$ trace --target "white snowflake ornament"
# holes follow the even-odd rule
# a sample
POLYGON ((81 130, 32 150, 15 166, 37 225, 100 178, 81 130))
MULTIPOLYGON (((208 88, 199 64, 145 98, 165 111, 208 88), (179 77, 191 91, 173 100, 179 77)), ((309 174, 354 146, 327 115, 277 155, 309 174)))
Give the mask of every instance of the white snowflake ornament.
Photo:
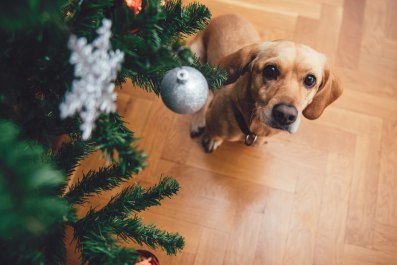
POLYGON ((80 78, 73 80, 70 92, 65 92, 65 100, 60 105, 60 115, 62 119, 78 113, 82 120, 81 130, 83 130, 82 139, 86 140, 90 138, 92 131, 95 127, 95 121, 99 116, 100 111, 104 112, 108 114, 116 111, 117 107, 115 102, 117 95, 114 91, 115 86, 112 81, 117 78, 117 71, 121 69, 121 64, 124 60, 124 54, 121 50, 112 51, 110 43, 111 31, 111 20, 107 19, 102 19, 102 26, 97 29, 98 37, 91 43, 87 45, 87 40, 84 36, 78 39, 75 35, 71 35, 68 42, 68 46, 72 51, 69 63, 75 64, 74 71, 74 76, 80 78))

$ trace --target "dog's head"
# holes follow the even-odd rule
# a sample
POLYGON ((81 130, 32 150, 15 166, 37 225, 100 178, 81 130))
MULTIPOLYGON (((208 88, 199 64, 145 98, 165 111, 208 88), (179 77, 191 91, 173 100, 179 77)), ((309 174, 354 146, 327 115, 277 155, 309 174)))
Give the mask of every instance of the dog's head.
POLYGON ((242 75, 246 74, 249 79, 250 91, 255 102, 256 112, 260 121, 273 128, 294 133, 298 130, 302 115, 311 120, 319 118, 326 107, 342 95, 342 90, 324 55, 317 52, 307 46, 287 41, 275 41, 251 45, 243 48, 221 59, 216 63, 223 66, 229 75, 226 84, 234 83, 242 75))

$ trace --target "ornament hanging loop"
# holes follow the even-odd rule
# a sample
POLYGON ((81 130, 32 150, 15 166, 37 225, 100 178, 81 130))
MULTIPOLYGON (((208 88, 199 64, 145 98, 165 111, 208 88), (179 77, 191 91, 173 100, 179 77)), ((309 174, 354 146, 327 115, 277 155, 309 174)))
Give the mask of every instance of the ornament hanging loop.
POLYGON ((189 72, 187 70, 183 69, 182 69, 178 71, 177 75, 177 79, 178 83, 185 84, 189 78, 189 72))

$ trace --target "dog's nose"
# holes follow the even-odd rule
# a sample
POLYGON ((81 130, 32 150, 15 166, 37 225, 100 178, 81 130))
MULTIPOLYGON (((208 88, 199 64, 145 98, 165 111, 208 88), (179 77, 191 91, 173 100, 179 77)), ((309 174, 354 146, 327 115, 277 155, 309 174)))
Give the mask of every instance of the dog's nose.
POLYGON ((272 112, 275 121, 282 125, 289 125, 293 123, 296 119, 298 115, 298 113, 297 109, 293 106, 282 103, 281 103, 274 106, 272 112))

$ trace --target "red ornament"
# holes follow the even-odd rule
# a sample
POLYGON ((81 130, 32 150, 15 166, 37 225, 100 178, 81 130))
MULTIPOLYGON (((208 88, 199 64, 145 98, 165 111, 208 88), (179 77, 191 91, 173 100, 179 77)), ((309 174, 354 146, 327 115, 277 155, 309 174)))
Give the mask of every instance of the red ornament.
POLYGON ((156 256, 151 253, 151 252, 144 250, 137 250, 138 253, 140 257, 138 259, 138 263, 134 264, 137 265, 160 265, 159 261, 156 256))
POLYGON ((135 14, 138 14, 142 9, 142 0, 125 0, 126 3, 130 10, 133 10, 135 14))
POLYGON ((131 29, 130 34, 133 34, 139 31, 139 28, 137 28, 132 30, 131 29))

